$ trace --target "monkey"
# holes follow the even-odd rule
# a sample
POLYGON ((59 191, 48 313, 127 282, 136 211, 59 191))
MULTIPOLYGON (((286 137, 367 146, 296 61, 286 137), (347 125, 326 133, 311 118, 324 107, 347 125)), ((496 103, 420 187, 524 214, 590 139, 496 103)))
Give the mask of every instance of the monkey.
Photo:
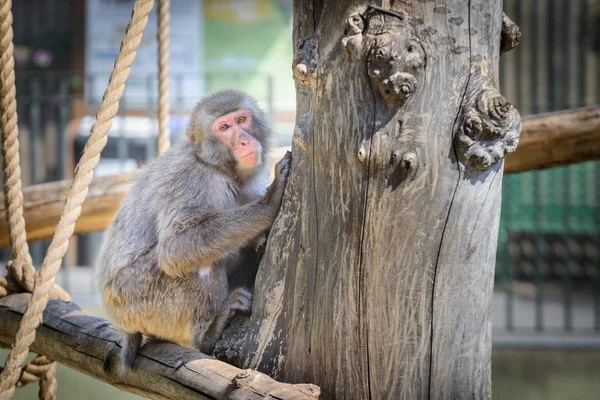
POLYGON ((229 288, 228 274, 244 268, 244 250, 271 227, 280 207, 290 168, 291 156, 289 152, 275 165, 275 178, 267 189, 269 168, 267 158, 272 133, 264 113, 250 96, 240 91, 225 90, 213 93, 200 100, 192 111, 185 135, 169 150, 142 167, 104 236, 104 241, 98 258, 96 278, 104 309, 124 336, 123 347, 105 361, 105 370, 123 374, 132 367, 144 336, 172 342, 210 354, 236 312, 251 312, 252 291, 245 287, 229 288))

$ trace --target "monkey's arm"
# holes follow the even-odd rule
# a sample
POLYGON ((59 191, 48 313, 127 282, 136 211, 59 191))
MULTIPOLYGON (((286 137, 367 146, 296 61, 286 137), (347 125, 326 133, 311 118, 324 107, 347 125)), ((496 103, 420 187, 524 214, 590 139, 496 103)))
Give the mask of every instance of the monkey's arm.
POLYGON ((160 217, 157 248, 160 266, 168 275, 180 275, 212 264, 221 258, 242 247, 264 230, 271 226, 274 216, 273 207, 262 201, 257 201, 237 208, 220 211, 201 209, 190 207, 174 210, 160 217))

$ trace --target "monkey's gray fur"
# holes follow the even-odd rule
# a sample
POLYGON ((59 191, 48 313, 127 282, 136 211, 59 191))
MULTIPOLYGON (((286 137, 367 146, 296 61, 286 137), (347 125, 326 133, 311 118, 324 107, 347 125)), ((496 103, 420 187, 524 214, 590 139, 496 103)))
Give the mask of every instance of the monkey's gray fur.
MULTIPOLYGON (((242 249, 270 227, 278 211, 289 171, 290 159, 289 153, 277 164, 273 183, 264 195, 268 177, 267 155, 271 133, 263 113, 252 98, 243 93, 231 90, 218 92, 201 100, 193 111, 186 136, 161 156, 151 161, 143 168, 104 237, 104 243, 98 260, 97 283, 106 309, 119 329, 127 335, 120 356, 119 373, 123 373, 132 366, 143 335, 168 340, 210 354, 235 311, 250 311, 252 293, 241 286, 229 292, 227 271, 244 264, 242 249), (251 173, 237 171, 234 154, 210 131, 214 119, 241 108, 249 109, 253 116, 254 136, 263 148, 258 165, 251 173)), ((114 361, 107 359, 106 369, 115 370, 114 361)))

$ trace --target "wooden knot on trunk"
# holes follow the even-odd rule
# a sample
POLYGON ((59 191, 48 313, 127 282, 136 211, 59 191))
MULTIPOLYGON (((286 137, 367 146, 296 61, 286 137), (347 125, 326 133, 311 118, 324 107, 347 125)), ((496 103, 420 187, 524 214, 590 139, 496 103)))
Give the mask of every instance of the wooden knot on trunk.
POLYGON ((502 25, 501 34, 501 38, 500 55, 511 50, 518 46, 521 40, 521 32, 520 27, 507 16, 507 15, 503 13, 502 25))
POLYGON ((519 112, 505 99, 493 85, 492 80, 485 74, 475 84, 468 101, 464 107, 458 132, 455 138, 459 158, 464 165, 474 170, 484 171, 492 167, 504 158, 507 154, 516 150, 521 130, 521 120, 519 112))
POLYGON ((318 56, 317 51, 318 41, 316 36, 314 36, 309 38, 299 39, 297 45, 297 51, 292 64, 294 78, 304 85, 309 87, 313 87, 317 76, 318 56))
POLYGON ((297 116, 296 126, 293 133, 293 143, 303 150, 308 152, 308 134, 312 117, 311 113, 305 113, 297 116))
POLYGON ((359 160, 362 164, 365 164, 369 158, 370 154, 371 142, 370 140, 364 140, 361 144, 358 151, 357 156, 359 160))
POLYGON ((418 79, 426 63, 425 51, 407 14, 403 12, 389 10, 373 6, 369 6, 363 14, 352 14, 346 21, 345 36, 342 40, 342 44, 349 54, 366 56, 369 77, 386 104, 392 107, 402 107, 417 90, 418 79))
POLYGON ((363 49, 363 34, 365 23, 364 18, 359 14, 354 12, 346 21, 346 27, 342 41, 342 45, 348 54, 352 55, 356 55, 362 53, 363 49))
POLYGON ((398 186, 409 178, 413 180, 417 172, 419 164, 417 150, 405 152, 399 149, 392 151, 387 169, 386 180, 388 185, 392 187, 394 191, 398 186))

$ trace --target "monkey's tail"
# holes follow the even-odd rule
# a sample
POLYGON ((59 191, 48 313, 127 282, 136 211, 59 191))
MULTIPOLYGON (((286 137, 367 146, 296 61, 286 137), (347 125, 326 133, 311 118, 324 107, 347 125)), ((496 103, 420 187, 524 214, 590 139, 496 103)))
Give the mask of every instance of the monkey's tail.
POLYGON ((141 333, 137 332, 136 333, 126 334, 125 335, 121 348, 114 346, 109 352, 104 363, 104 372, 111 375, 117 374, 120 376, 124 376, 134 364, 137 353, 142 343, 143 337, 141 333))

